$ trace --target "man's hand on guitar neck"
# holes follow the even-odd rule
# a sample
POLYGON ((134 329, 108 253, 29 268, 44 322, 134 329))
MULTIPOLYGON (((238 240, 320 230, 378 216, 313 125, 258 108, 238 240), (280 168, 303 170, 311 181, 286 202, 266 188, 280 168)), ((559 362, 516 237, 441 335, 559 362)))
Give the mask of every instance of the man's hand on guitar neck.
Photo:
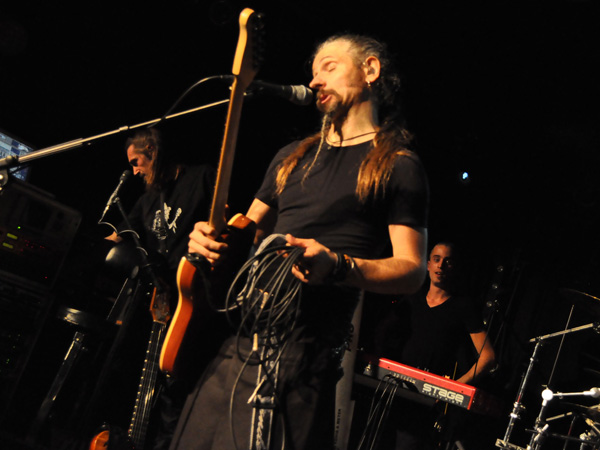
POLYGON ((190 240, 188 244, 188 252, 201 255, 214 266, 227 250, 229 245, 225 242, 217 240, 220 236, 216 229, 207 222, 197 222, 194 226, 193 231, 189 234, 190 240))

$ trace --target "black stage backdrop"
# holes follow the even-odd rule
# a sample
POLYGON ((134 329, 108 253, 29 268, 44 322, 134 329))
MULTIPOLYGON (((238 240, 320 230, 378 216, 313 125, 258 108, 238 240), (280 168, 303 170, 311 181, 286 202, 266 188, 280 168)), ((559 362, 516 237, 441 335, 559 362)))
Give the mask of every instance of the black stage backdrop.
MULTIPOLYGON (((600 6, 596 1, 518 2, 483 2, 475 6, 460 2, 367 2, 353 6, 346 2, 260 2, 176 0, 169 2, 102 2, 72 6, 26 1, 0 4, 0 128, 42 148, 80 138, 86 138, 161 117, 187 88, 204 77, 230 73, 238 32, 238 13, 246 6, 265 15, 266 56, 256 79, 283 84, 308 84, 310 78, 309 56, 316 41, 341 31, 368 33, 387 41, 398 59, 404 80, 405 110, 409 126, 416 136, 415 145, 427 168, 431 186, 430 241, 453 240, 463 244, 471 260, 470 287, 492 321, 491 329, 503 372, 498 384, 505 398, 511 402, 532 349, 530 338, 598 320, 596 302, 585 298, 564 294, 566 288, 600 297, 599 228, 599 56, 598 49, 600 6), (498 300, 498 314, 484 306, 487 301, 498 300), (571 304, 577 303, 572 321, 567 323, 571 304)), ((86 146, 33 162, 30 182, 83 215, 79 233, 91 242, 109 233, 96 223, 126 164, 123 146, 126 134, 117 133, 86 146)), ((293 105, 280 98, 262 97, 250 99, 244 105, 229 203, 233 211, 245 211, 269 161, 280 146, 315 129, 319 118, 313 108, 293 105)), ((161 126, 173 150, 188 160, 217 163, 226 109, 222 106, 165 122, 161 126)), ((590 388, 600 380, 586 375, 600 369, 596 337, 584 332, 568 338, 554 376, 556 389, 590 388)), ((228 85, 211 81, 195 89, 177 108, 181 110, 229 97, 228 85)), ((539 407, 539 392, 548 380, 558 349, 550 345, 541 359, 530 399, 532 411, 539 407)))

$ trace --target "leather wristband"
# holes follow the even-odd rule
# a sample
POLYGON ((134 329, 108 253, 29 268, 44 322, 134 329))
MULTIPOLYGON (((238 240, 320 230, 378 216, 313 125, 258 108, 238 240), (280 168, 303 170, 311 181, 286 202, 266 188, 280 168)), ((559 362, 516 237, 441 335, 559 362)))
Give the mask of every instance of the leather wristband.
POLYGON ((354 260, 349 256, 340 252, 335 252, 336 256, 336 262, 333 268, 326 281, 329 283, 336 283, 344 281, 347 277, 349 272, 354 268, 354 260))

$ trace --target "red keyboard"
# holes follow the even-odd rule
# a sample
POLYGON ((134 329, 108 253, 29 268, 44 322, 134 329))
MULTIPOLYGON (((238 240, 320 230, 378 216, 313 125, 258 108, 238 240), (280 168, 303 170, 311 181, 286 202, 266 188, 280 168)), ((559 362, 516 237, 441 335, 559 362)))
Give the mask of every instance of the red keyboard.
POLYGON ((378 367, 372 367, 376 379, 384 381, 389 378, 401 381, 400 387, 418 392, 420 394, 479 413, 493 415, 500 414, 500 405, 498 399, 475 387, 406 365, 382 357, 378 362, 378 367))

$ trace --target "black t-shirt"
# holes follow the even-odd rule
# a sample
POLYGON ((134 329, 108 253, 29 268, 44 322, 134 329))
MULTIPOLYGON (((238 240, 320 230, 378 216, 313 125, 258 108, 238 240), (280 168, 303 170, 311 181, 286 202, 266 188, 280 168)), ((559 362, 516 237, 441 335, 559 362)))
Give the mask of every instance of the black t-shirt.
POLYGON ((473 363, 474 349, 470 334, 485 331, 481 316, 468 298, 459 296, 451 297, 443 303, 434 307, 428 307, 424 292, 405 297, 397 304, 394 314, 398 319, 395 332, 399 342, 397 349, 388 357, 401 363, 440 375, 456 378, 464 373, 473 363))
POLYGON ((385 187, 383 198, 375 200, 370 199, 364 205, 360 203, 355 194, 358 172, 362 161, 371 148, 371 141, 353 146, 339 147, 325 146, 311 169, 307 179, 303 181, 305 165, 311 164, 317 148, 310 149, 290 175, 283 192, 278 197, 275 192, 275 179, 278 165, 288 155, 295 150, 300 142, 295 142, 281 149, 270 165, 263 184, 255 197, 277 210, 277 221, 274 233, 289 233, 300 238, 313 238, 334 251, 342 251, 352 256, 370 259, 380 258, 391 254, 388 225, 399 224, 424 228, 427 224, 428 200, 429 193, 426 174, 417 156, 397 156, 390 180, 385 187))
MULTIPOLYGON (((371 148, 371 142, 345 147, 324 146, 306 180, 302 181, 307 167, 313 160, 317 148, 310 149, 290 175, 281 196, 276 194, 275 178, 278 166, 283 159, 297 148, 299 142, 295 142, 280 150, 270 165, 262 185, 255 197, 278 211, 274 233, 290 233, 296 237, 315 239, 334 251, 341 251, 355 257, 371 259, 382 258, 391 254, 388 224, 402 224, 417 227, 426 227, 428 206, 428 185, 425 173, 417 156, 398 156, 390 180, 385 187, 385 193, 380 199, 367 201, 364 205, 359 202, 355 193, 359 168, 362 161, 371 148)), ((357 298, 356 290, 319 286, 304 286, 301 323, 306 324, 308 334, 335 345, 340 344, 340 338, 347 334, 357 298)))
POLYGON ((150 253, 161 253, 166 260, 168 269, 174 274, 182 257, 186 254, 189 240, 188 235, 192 230, 195 223, 208 218, 214 186, 215 172, 212 167, 205 165, 182 167, 177 177, 161 192, 151 189, 144 193, 137 201, 128 216, 132 228, 140 234, 141 245, 150 253), (163 211, 167 223, 161 227, 163 211))

